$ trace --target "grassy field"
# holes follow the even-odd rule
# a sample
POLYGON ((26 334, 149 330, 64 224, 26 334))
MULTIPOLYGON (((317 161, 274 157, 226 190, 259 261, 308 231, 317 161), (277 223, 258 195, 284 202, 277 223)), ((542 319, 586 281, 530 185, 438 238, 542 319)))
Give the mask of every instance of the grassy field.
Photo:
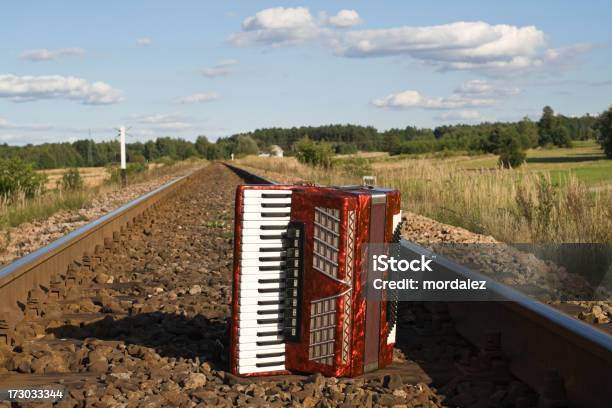
POLYGON ((330 185, 359 183, 363 175, 375 175, 379 185, 397 188, 402 192, 403 209, 427 216, 442 222, 463 227, 478 233, 489 234, 504 242, 612 242, 612 191, 608 187, 612 186, 612 160, 606 160, 594 143, 583 143, 572 149, 533 150, 528 152, 528 163, 519 169, 501 170, 496 167, 497 157, 490 155, 453 155, 446 157, 419 156, 415 157, 356 156, 340 158, 332 170, 308 167, 291 158, 280 159, 248 157, 239 161, 247 166, 330 185))
MULTIPOLYGON (((83 168, 79 170, 84 182, 84 187, 78 190, 70 191, 64 191, 58 188, 57 181, 61 179, 66 169, 47 170, 43 172, 49 177, 46 185, 47 191, 32 198, 27 198, 22 194, 18 194, 10 199, 0 199, 0 233, 23 223, 47 218, 58 211, 82 208, 87 205, 97 196, 103 193, 119 189, 119 185, 109 179, 110 175, 108 169, 100 166, 99 168, 83 168)), ((160 177, 179 173, 203 164, 202 160, 188 160, 177 162, 170 165, 154 164, 149 165, 147 170, 141 173, 128 176, 128 183, 137 183, 160 177)))

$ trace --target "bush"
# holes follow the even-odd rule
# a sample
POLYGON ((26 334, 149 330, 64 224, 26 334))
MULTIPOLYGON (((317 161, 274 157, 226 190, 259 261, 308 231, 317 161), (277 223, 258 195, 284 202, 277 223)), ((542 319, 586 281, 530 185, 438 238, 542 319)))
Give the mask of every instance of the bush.
POLYGON ((498 162, 501 167, 506 168, 516 168, 521 166, 524 162, 526 158, 526 154, 520 141, 515 135, 516 131, 510 130, 502 130, 500 133, 499 146, 498 150, 500 155, 498 162))
POLYGON ((361 177, 369 175, 372 175, 372 168, 370 162, 366 159, 362 157, 353 157, 355 158, 340 159, 335 162, 335 165, 341 169, 344 174, 351 176, 356 176, 361 177))
POLYGON ((46 180, 46 176, 35 172, 31 164, 23 161, 17 158, 11 159, 0 159, 0 196, 6 199, 11 199, 18 194, 24 194, 27 199, 43 192, 46 180))
POLYGON ((307 137, 304 137, 294 144, 297 159, 302 163, 312 166, 318 166, 326 168, 332 167, 332 160, 334 153, 332 146, 328 143, 323 142, 315 143, 307 137))
POLYGON ((81 176, 78 168, 72 168, 67 170, 63 175, 59 183, 62 190, 69 191, 67 190, 73 191, 82 189, 84 185, 83 180, 81 176))
MULTIPOLYGON (((139 163, 127 163, 126 168, 126 173, 129 181, 130 176, 134 176, 138 174, 144 173, 149 167, 145 164, 139 163)), ((110 175, 110 182, 121 182, 121 169, 118 167, 109 167, 107 171, 109 171, 110 175)))
POLYGON ((612 159, 612 106, 608 110, 602 113, 597 123, 597 125, 599 132, 598 142, 604 150, 607 157, 612 159))

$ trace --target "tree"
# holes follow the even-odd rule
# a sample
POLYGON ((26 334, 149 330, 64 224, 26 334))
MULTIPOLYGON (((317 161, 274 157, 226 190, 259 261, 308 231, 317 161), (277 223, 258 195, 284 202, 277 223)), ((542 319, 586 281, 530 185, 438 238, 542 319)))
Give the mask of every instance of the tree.
POLYGON ((552 140, 554 145, 560 147, 572 147, 572 142, 569 130, 558 122, 557 122, 554 127, 551 134, 552 140))
POLYGON ((144 155, 147 160, 150 161, 157 159, 159 156, 159 152, 158 152, 156 143, 153 141, 149 141, 145 143, 144 148, 144 155))
POLYGON ((520 136, 522 146, 525 148, 534 148, 538 146, 538 141, 539 137, 538 132, 538 126, 526 116, 517 124, 517 130, 520 136))
POLYGON ((259 153, 259 149, 257 143, 252 137, 248 136, 240 136, 237 140, 234 152, 237 157, 255 154, 259 153))
POLYGON ((206 158, 208 155, 208 149, 210 148, 211 144, 208 140, 206 136, 202 135, 201 135, 197 137, 195 144, 195 148, 197 151, 201 156, 206 158))
POLYGON ((521 144, 517 131, 513 128, 504 128, 499 133, 499 165, 504 168, 516 168, 523 164, 526 158, 526 154, 524 148, 521 144))
POLYGON ((552 134, 556 124, 556 118, 553 109, 549 106, 544 106, 542 115, 538 123, 539 145, 543 146, 548 145, 553 143, 553 139, 552 134))
POLYGON ((608 158, 612 158, 612 106, 600 115, 600 116, 597 122, 597 126, 599 133, 598 141, 604 150, 605 153, 608 158))

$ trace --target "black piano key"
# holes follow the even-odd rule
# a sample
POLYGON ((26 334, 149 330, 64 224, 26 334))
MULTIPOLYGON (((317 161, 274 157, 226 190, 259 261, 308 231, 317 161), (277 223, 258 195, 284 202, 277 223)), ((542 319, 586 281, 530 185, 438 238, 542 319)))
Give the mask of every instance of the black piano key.
POLYGON ((268 240, 281 239, 284 237, 281 235, 260 235, 259 238, 263 240, 268 240))
POLYGON ((264 289, 258 289, 258 293, 279 293, 283 291, 283 288, 268 288, 264 289))
POLYGON ((260 368, 281 365, 285 363, 284 360, 280 360, 282 361, 263 363, 256 363, 256 367, 260 368))
POLYGON ((260 266, 259 269, 261 271, 278 271, 283 270, 283 266, 281 265, 272 265, 268 266, 260 266))
POLYGON ((263 284, 268 283, 280 283, 286 281, 283 279, 259 279, 258 282, 259 283, 263 284))
POLYGON ((266 324, 277 323, 281 323, 283 322, 283 318, 277 318, 273 319, 257 319, 257 324, 266 324))
POLYGON ((270 310, 265 310, 257 311, 258 316, 259 315, 274 314, 278 315, 282 313, 285 310, 283 309, 274 309, 270 310))
POLYGON ((263 337, 277 335, 282 335, 284 331, 280 330, 276 330, 278 331, 261 332, 257 332, 257 336, 259 337, 263 337))
POLYGON ((286 248, 281 247, 279 248, 259 248, 259 251, 257 252, 277 252, 282 251, 286 248))
POLYGON ((285 355, 285 353, 283 352, 277 352, 273 353, 266 353, 256 354, 256 358, 262 358, 277 357, 281 357, 285 355))
POLYGON ((290 213, 286 212, 262 212, 260 214, 262 218, 282 217, 289 217, 290 215, 290 213))
POLYGON ((261 262, 274 262, 278 261, 279 262, 284 260, 284 258, 282 257, 260 257, 257 259, 261 262))
POLYGON ((261 196, 263 198, 291 198, 291 194, 283 193, 262 193, 261 196))
POLYGON ((261 204, 262 208, 284 208, 291 207, 291 203, 263 203, 261 204))
POLYGON ((260 341, 256 342, 256 345, 260 346, 275 345, 279 345, 284 343, 284 340, 275 340, 273 341, 260 341))
POLYGON ((257 304, 262 306, 267 305, 279 305, 283 304, 283 300, 261 300, 263 301, 258 301, 257 304))
POLYGON ((260 228, 260 230, 285 230, 288 228, 284 225, 261 225, 260 228))

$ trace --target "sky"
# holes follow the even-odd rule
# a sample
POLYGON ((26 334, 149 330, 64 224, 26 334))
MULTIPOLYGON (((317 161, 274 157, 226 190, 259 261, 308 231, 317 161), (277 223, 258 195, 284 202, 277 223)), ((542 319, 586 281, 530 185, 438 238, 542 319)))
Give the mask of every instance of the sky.
POLYGON ((203 134, 212 139, 259 128, 346 123, 371 125, 381 130, 405 126, 434 127, 443 124, 517 120, 525 116, 537 120, 545 104, 566 115, 597 114, 612 105, 612 9, 606 1, 540 1, 536 2, 446 1, 307 1, 295 2, 243 1, 115 1, 93 2, 73 1, 39 2, 23 0, 3 3, 0 15, 0 143, 16 144, 74 141, 80 139, 111 140, 119 126, 129 127, 130 141, 142 141, 162 136, 182 137, 191 140, 203 134))

